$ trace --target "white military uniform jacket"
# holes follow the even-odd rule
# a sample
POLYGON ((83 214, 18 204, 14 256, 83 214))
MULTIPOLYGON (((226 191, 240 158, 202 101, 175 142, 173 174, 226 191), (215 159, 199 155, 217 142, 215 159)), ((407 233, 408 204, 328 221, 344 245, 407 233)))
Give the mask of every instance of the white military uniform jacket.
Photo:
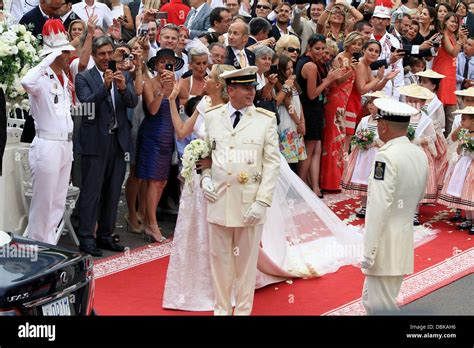
MULTIPOLYGON (((207 137, 212 147, 212 168, 203 171, 203 175, 210 175, 218 195, 217 202, 208 204, 208 222, 227 227, 243 227, 252 226, 243 222, 243 217, 251 204, 257 200, 271 206, 273 193, 279 174, 280 158, 276 119, 275 114, 264 109, 251 106, 246 109, 235 129, 233 128, 228 110, 228 103, 207 110, 205 118, 207 137)), ((263 223, 266 217, 262 217, 259 223, 263 223)))
POLYGON ((368 186, 368 196, 366 220, 364 238, 364 258, 374 260, 373 266, 367 269, 362 268, 364 274, 376 276, 396 276, 413 273, 414 264, 414 239, 413 218, 417 206, 424 195, 428 171, 428 161, 426 155, 418 146, 411 144, 407 137, 403 136, 389 141, 380 148, 376 156, 374 168, 370 175, 368 186))

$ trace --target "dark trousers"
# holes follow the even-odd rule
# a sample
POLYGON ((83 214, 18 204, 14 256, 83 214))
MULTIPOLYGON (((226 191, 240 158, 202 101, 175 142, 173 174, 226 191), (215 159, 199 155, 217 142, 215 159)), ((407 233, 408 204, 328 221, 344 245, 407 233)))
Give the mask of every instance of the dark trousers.
POLYGON ((118 135, 109 135, 109 142, 107 150, 104 157, 98 156, 82 155, 82 180, 81 197, 79 201, 79 224, 78 237, 81 245, 88 246, 95 245, 93 234, 96 222, 98 222, 97 239, 104 241, 112 241, 112 233, 114 232, 121 189, 123 183, 126 170, 125 156, 119 145, 118 135))

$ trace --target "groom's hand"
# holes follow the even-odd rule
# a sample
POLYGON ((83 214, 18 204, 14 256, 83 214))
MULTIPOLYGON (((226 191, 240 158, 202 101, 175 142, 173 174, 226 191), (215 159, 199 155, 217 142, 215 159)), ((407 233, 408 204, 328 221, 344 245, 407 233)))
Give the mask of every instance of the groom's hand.
POLYGON ((265 204, 259 201, 255 201, 249 208, 245 214, 244 215, 244 223, 249 224, 254 224, 263 217, 265 210, 267 207, 265 204))
POLYGON ((217 194, 214 186, 210 177, 206 176, 202 178, 201 182, 201 186, 203 190, 204 196, 209 202, 214 203, 217 199, 217 194))

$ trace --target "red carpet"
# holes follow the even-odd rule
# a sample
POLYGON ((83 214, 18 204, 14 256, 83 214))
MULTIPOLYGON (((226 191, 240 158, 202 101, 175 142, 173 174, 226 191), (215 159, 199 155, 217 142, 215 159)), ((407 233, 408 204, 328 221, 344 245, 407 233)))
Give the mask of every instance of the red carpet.
MULTIPOLYGON (((99 315, 208 315, 212 312, 192 312, 165 310, 161 307, 163 290, 168 262, 171 243, 164 245, 153 245, 133 250, 130 255, 123 255, 99 261, 95 267, 96 277, 95 307, 99 315)), ((351 315, 364 314, 359 300, 364 278, 359 269, 351 266, 345 266, 337 272, 313 279, 299 279, 272 285, 256 291, 253 311, 253 315, 351 315)), ((415 273, 405 279, 398 299, 402 305, 413 301, 474 271, 474 239, 464 231, 455 230, 455 224, 445 220, 449 210, 441 205, 421 207, 421 221, 429 223, 433 228, 441 230, 436 239, 420 247, 415 250, 415 273)), ((352 214, 358 200, 345 200, 331 207, 340 218, 349 220, 353 224, 363 223, 362 219, 354 221, 352 214)))

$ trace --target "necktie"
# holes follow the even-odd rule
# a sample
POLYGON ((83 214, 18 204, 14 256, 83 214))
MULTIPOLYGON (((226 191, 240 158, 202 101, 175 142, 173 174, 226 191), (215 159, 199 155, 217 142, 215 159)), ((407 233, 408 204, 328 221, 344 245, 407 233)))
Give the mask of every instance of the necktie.
POLYGON ((240 115, 241 115, 240 111, 235 111, 235 117, 233 125, 233 129, 234 128, 236 127, 240 120, 240 115))
MULTIPOLYGON (((463 77, 464 79, 468 79, 469 73, 469 67, 470 57, 465 56, 466 60, 464 68, 463 77)), ((463 85, 460 87, 463 89, 465 89, 465 86, 463 85)))
POLYGON ((245 68, 247 64, 246 65, 246 60, 244 55, 242 51, 240 51, 239 54, 239 60, 240 68, 245 68))
POLYGON ((188 23, 187 24, 188 29, 191 26, 192 22, 193 21, 195 17, 197 12, 196 9, 192 8, 190 12, 190 15, 188 23))

